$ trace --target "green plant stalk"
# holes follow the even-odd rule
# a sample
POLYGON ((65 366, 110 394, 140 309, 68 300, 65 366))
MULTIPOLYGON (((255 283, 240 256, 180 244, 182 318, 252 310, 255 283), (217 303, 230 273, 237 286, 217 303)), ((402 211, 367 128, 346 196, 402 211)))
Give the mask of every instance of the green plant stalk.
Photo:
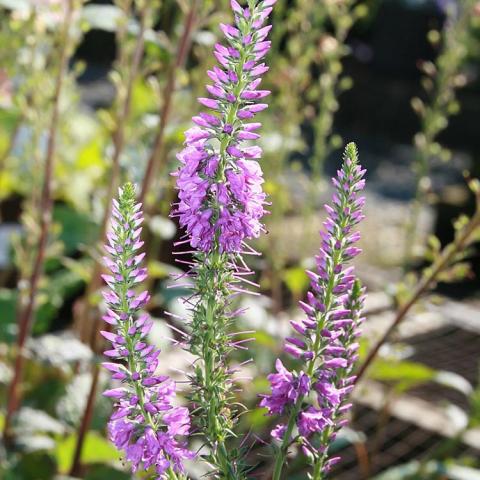
POLYGON ((464 43, 469 34, 469 24, 473 2, 468 0, 461 6, 462 12, 456 22, 450 17, 444 31, 444 43, 435 63, 434 89, 430 105, 421 110, 421 125, 420 132, 415 138, 416 153, 415 158, 415 194, 406 228, 404 255, 404 261, 407 267, 413 256, 413 248, 415 244, 419 217, 422 207, 426 204, 429 186, 428 182, 430 171, 430 163, 437 138, 441 132, 448 127, 448 119, 452 114, 449 110, 450 103, 455 100, 456 78, 459 74, 467 53, 464 43))
POLYGON ((370 351, 366 359, 356 373, 356 384, 358 384, 378 354, 381 347, 386 343, 397 328, 405 319, 410 310, 422 296, 422 295, 428 291, 435 282, 438 276, 449 266, 451 262, 458 253, 462 252, 480 226, 480 194, 477 192, 477 208, 475 213, 468 223, 462 229, 456 237, 454 241, 443 249, 441 254, 431 267, 427 269, 407 300, 398 310, 392 323, 375 345, 370 351))
POLYGON ((13 377, 8 390, 8 402, 3 431, 5 442, 8 446, 12 439, 11 424, 20 401, 19 388, 22 380, 25 361, 25 344, 30 333, 35 311, 35 305, 38 289, 38 285, 43 271, 49 231, 51 226, 53 205, 52 186, 56 148, 57 133, 60 116, 60 105, 65 77, 67 72, 69 59, 72 53, 70 30, 70 24, 74 8, 74 0, 67 0, 65 16, 61 36, 58 70, 54 89, 53 104, 48 133, 47 149, 45 159, 43 184, 40 203, 40 235, 36 251, 34 266, 29 281, 28 297, 25 305, 21 305, 18 320, 19 333, 17 339, 17 350, 13 377))
MULTIPOLYGON (((196 376, 195 382, 199 390, 200 397, 195 399, 200 401, 202 418, 206 438, 212 452, 212 464, 220 473, 224 479, 233 480, 243 478, 236 468, 235 460, 229 455, 225 444, 225 440, 233 425, 229 403, 231 378, 228 372, 227 357, 229 351, 227 333, 228 324, 226 308, 230 294, 229 284, 234 280, 228 262, 235 260, 228 255, 219 252, 218 237, 215 242, 214 250, 207 255, 199 253, 197 278, 200 303, 194 311, 192 334, 192 353, 197 354, 202 360, 202 373, 196 376)), ((220 160, 216 175, 219 182, 223 179, 226 162, 226 150, 229 138, 225 137, 221 142, 219 154, 220 160)), ((238 109, 238 104, 233 102, 227 115, 227 123, 233 123, 238 109)), ((239 92, 243 87, 243 83, 239 82, 239 92)), ((219 207, 213 208, 217 216, 219 207)), ((240 62, 239 71, 243 66, 243 62, 240 62)))
MULTIPOLYGON (((319 360, 328 344, 321 334, 333 306, 335 281, 334 275, 330 275, 329 280, 325 294, 325 308, 324 312, 316 312, 316 336, 312 350, 314 354, 313 358, 307 362, 307 368, 306 372, 309 378, 313 378, 315 370, 319 360)), ((294 406, 290 409, 289 418, 283 440, 277 455, 274 469, 273 480, 280 480, 285 463, 291 436, 304 399, 303 394, 297 400, 294 406)), ((314 460, 313 480, 319 480, 322 478, 322 469, 327 457, 328 449, 314 460)), ((342 265, 343 252, 345 247, 344 246, 335 250, 332 260, 332 272, 338 266, 342 265)), ((349 218, 345 217, 340 225, 338 241, 339 245, 344 245, 349 218)), ((325 445, 332 432, 334 427, 327 427, 322 434, 325 445)), ((340 209, 344 211, 348 209, 347 199, 343 198, 343 203, 340 209)))
POLYGON ((313 179, 317 180, 321 177, 323 164, 331 149, 328 144, 328 139, 332 132, 334 116, 338 108, 338 102, 336 98, 339 93, 339 82, 341 74, 341 69, 337 67, 347 53, 347 49, 345 43, 347 36, 354 22, 345 20, 353 13, 350 12, 351 2, 350 1, 334 3, 330 6, 326 4, 327 16, 331 21, 333 25, 333 37, 336 42, 332 52, 326 52, 324 55, 324 69, 320 75, 321 81, 321 86, 320 97, 318 101, 318 112, 317 117, 314 123, 315 141, 313 154, 311 158, 311 164, 313 179))
MULTIPOLYGON (((128 294, 132 287, 132 281, 130 277, 131 269, 125 267, 132 258, 132 251, 127 248, 125 248, 121 255, 121 265, 119 275, 121 275, 121 282, 119 286, 118 296, 121 302, 121 306, 118 313, 125 315, 126 321, 121 323, 121 336, 126 339, 125 348, 129 351, 127 360, 129 371, 133 372, 139 371, 143 368, 138 363, 135 357, 135 342, 133 337, 128 333, 135 323, 135 316, 129 305, 128 294)), ((158 428, 150 412, 145 409, 145 395, 140 382, 135 382, 135 386, 136 394, 139 400, 138 404, 144 417, 154 432, 157 432, 158 428)), ((135 190, 132 184, 125 185, 126 192, 121 200, 120 208, 131 209, 135 206, 136 201, 135 196, 135 190)), ((76 448, 70 472, 70 476, 77 476, 81 474, 81 448, 76 448)), ((172 467, 168 469, 168 479, 173 480, 179 479, 178 478, 172 467)), ((126 232, 119 236, 118 241, 120 245, 126 245, 126 232)), ((94 384, 96 388, 98 381, 98 372, 94 377, 94 384)), ((90 396, 95 398, 95 387, 90 390, 90 396)), ((82 433, 86 434, 87 428, 84 428, 82 433)), ((78 441, 77 446, 83 444, 78 441)), ((89 408, 93 408, 92 402, 89 408)))
POLYGON ((195 389, 192 400, 199 405, 198 421, 202 430, 211 449, 211 458, 210 463, 217 469, 222 478, 231 480, 242 478, 238 474, 235 461, 228 452, 225 442, 230 433, 233 423, 231 410, 229 406, 231 382, 227 364, 227 356, 229 352, 227 330, 229 323, 226 312, 229 295, 229 284, 233 278, 228 263, 229 259, 227 255, 214 252, 206 258, 202 255, 199 259, 198 275, 199 281, 198 293, 201 297, 201 301, 196 307, 192 323, 192 352, 201 358, 201 366, 197 367, 194 381, 195 389))
MULTIPOLYGON (((193 310, 191 337, 191 351, 201 359, 200 366, 196 370, 193 383, 195 390, 191 399, 199 405, 199 413, 200 431, 205 432, 206 439, 211 451, 210 462, 218 471, 220 478, 228 480, 238 480, 246 478, 238 454, 227 451, 226 439, 232 435, 235 414, 230 405, 232 380, 228 367, 228 355, 232 349, 228 335, 228 328, 232 321, 228 316, 228 305, 231 294, 230 285, 235 281, 231 264, 236 261, 235 255, 222 253, 220 249, 217 231, 212 252, 206 253, 196 253, 196 282, 195 293, 200 300, 193 310)), ((239 79, 235 93, 237 100, 229 105, 225 122, 234 125, 239 107, 239 97, 246 84, 242 77, 243 67, 249 52, 242 49, 236 72, 239 79)), ((216 173, 216 180, 220 182, 224 181, 227 158, 226 150, 229 143, 229 136, 225 135, 220 140, 219 163, 216 173)), ((215 203, 211 207, 213 211, 212 221, 216 221, 221 207, 215 203)), ((249 7, 254 9, 254 2, 249 0, 249 7)), ((245 30, 253 31, 252 25, 248 25, 245 30)))
MULTIPOLYGON (((322 345, 322 339, 321 332, 323 328, 332 304, 334 283, 332 277, 329 282, 325 298, 325 313, 317 314, 316 319, 317 322, 315 343, 312 349, 314 356, 307 364, 307 374, 311 379, 314 373, 316 364, 319 357, 322 353, 325 345, 322 345)), ((280 480, 281 478, 283 467, 285 465, 288 448, 291 443, 290 439, 303 403, 304 395, 298 397, 296 404, 291 409, 284 438, 277 456, 274 469, 273 480, 280 480)), ((339 256, 337 251, 335 257, 335 265, 339 265, 339 256)), ((321 463, 316 461, 314 467, 314 475, 316 469, 322 467, 316 467, 321 463)), ((314 476, 315 480, 322 477, 314 476)))

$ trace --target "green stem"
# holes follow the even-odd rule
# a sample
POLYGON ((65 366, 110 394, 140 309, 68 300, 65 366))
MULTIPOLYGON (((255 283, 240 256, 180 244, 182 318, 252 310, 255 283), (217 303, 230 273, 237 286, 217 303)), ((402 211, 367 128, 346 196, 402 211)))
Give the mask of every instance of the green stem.
MULTIPOLYGON (((332 253, 331 262, 328 267, 329 277, 325 290, 324 298, 323 302, 325 307, 323 312, 316 311, 316 320, 315 339, 311 349, 314 357, 307 362, 306 375, 314 382, 316 365, 318 364, 328 343, 322 335, 322 330, 324 329, 330 313, 335 304, 335 295, 334 291, 335 287, 338 283, 338 277, 335 273, 338 267, 344 263, 344 258, 345 240, 350 222, 349 216, 345 215, 338 220, 338 226, 336 236, 339 247, 334 248, 332 253)), ((286 457, 292 432, 301 409, 305 395, 300 395, 290 411, 287 426, 280 449, 277 455, 274 469, 273 480, 280 480, 283 467, 286 462, 286 457)), ((327 458, 327 450, 314 459, 313 466, 317 476, 313 478, 319 479, 323 468, 324 463, 327 458)), ((348 210, 348 204, 349 200, 348 196, 341 196, 341 204, 338 208, 339 212, 344 212, 348 210)), ((322 444, 326 446, 330 437, 332 432, 331 428, 327 428, 322 435, 322 444)), ((338 414, 338 407, 335 413, 338 414)))
POLYGON ((203 291, 207 298, 203 302, 205 310, 204 321, 205 328, 200 339, 201 345, 200 350, 203 361, 202 386, 202 399, 205 410, 206 426, 206 436, 212 451, 212 459, 224 479, 233 480, 239 478, 234 466, 234 462, 226 447, 225 440, 225 422, 229 423, 227 399, 227 393, 218 387, 226 388, 219 385, 219 372, 225 371, 225 361, 226 349, 222 342, 218 342, 225 333, 226 327, 224 317, 225 313, 221 307, 227 303, 225 298, 220 299, 216 297, 217 292, 224 292, 227 285, 222 283, 229 277, 225 257, 216 251, 211 254, 211 264, 206 263, 200 268, 205 269, 206 282, 203 291))
POLYGON ((303 396, 298 399, 291 413, 280 451, 278 452, 275 464, 273 476, 273 480, 280 480, 281 478, 283 467, 286 462, 286 455, 288 448, 289 444, 288 440, 291 436, 300 407, 303 400, 303 396))
MULTIPOLYGON (((327 315, 331 308, 333 299, 333 289, 335 285, 335 278, 331 274, 325 296, 325 312, 317 316, 316 336, 313 348, 314 356, 307 364, 307 375, 312 379, 314 372, 316 363, 323 351, 321 331, 324 327, 327 315)), ((285 463, 288 447, 290 444, 290 438, 303 402, 305 396, 301 395, 297 400, 291 411, 285 434, 276 460, 273 479, 280 480, 283 467, 285 463)), ((335 251, 333 262, 333 266, 340 265, 343 251, 342 248, 335 251)), ((315 469, 316 465, 322 463, 315 461, 315 469)), ((340 231, 344 231, 343 227, 340 231)), ((343 235, 340 239, 343 240, 343 235)))
MULTIPOLYGON (((200 299, 194 311, 192 334, 192 352, 197 354, 202 361, 196 376, 197 390, 192 398, 200 404, 202 413, 199 417, 199 422, 211 450, 210 462, 218 471, 220 478, 231 480, 245 479, 235 454, 227 450, 226 441, 230 434, 235 414, 229 404, 232 383, 227 363, 227 356, 231 349, 227 336, 230 319, 228 315, 228 304, 231 293, 229 285, 234 279, 229 263, 235 261, 232 255, 221 253, 218 230, 215 234, 212 251, 206 255, 197 254, 197 292, 200 299)), ((234 89, 235 101, 225 106, 222 120, 225 125, 231 125, 233 130, 240 128, 242 123, 237 119, 238 110, 245 104, 241 96, 250 80, 244 71, 244 64, 254 56, 253 43, 240 48, 240 57, 234 69, 239 81, 234 89)), ((217 137, 220 145, 218 150, 219 162, 215 176, 214 183, 225 183, 225 172, 231 160, 227 154, 227 148, 232 142, 232 136, 228 133, 220 133, 217 137)), ((209 207, 213 210, 212 222, 216 221, 220 215, 221 207, 215 198, 211 198, 209 207)), ((244 27, 245 32, 251 33, 255 30, 253 25, 256 15, 252 13, 244 27)), ((253 1, 249 0, 249 5, 253 11, 255 5, 253 1)))

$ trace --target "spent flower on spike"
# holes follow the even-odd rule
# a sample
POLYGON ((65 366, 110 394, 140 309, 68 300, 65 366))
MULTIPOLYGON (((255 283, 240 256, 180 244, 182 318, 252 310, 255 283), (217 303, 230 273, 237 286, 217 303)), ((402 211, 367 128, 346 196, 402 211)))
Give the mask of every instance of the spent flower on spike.
POLYGON ((108 425, 109 437, 118 449, 123 451, 125 460, 130 462, 133 472, 154 468, 158 479, 179 478, 184 472, 183 461, 194 456, 181 438, 189 434, 190 426, 189 412, 187 408, 175 405, 176 383, 167 376, 157 375, 159 350, 149 344, 146 338, 153 323, 147 314, 141 313, 141 309, 146 305, 150 297, 147 290, 137 294, 136 289, 147 277, 146 269, 141 265, 144 254, 138 252, 143 244, 140 238, 143 220, 141 205, 135 202, 135 187, 128 182, 119 192, 119 199, 113 202, 111 229, 108 235, 108 245, 104 246, 109 255, 103 259, 111 274, 102 276, 109 288, 103 295, 108 308, 104 319, 110 327, 101 333, 113 346, 104 353, 110 360, 102 365, 112 373, 112 378, 120 383, 119 387, 105 391, 104 395, 115 400, 114 411, 108 425))
POLYGON ((194 126, 185 133, 185 147, 178 155, 181 166, 173 175, 177 177, 178 203, 173 206, 172 214, 186 231, 184 238, 177 244, 189 244, 191 248, 186 253, 193 255, 193 260, 182 261, 190 268, 187 274, 192 284, 193 295, 184 301, 191 312, 189 350, 198 357, 192 377, 192 401, 197 408, 196 426, 205 436, 210 452, 205 458, 212 468, 215 478, 245 478, 246 469, 241 460, 242 454, 226 443, 232 432, 236 418, 232 373, 227 358, 232 349, 241 345, 228 330, 238 314, 231 308, 232 296, 242 292, 242 284, 253 285, 246 277, 252 273, 242 260, 242 254, 256 254, 245 242, 250 239, 258 237, 264 229, 261 219, 265 213, 266 196, 262 189, 263 175, 258 161, 262 155, 262 149, 255 144, 261 124, 253 121, 256 114, 268 107, 263 101, 270 92, 260 88, 261 77, 268 69, 263 60, 270 48, 270 42, 266 38, 272 26, 264 25, 276 0, 248 0, 245 8, 236 1, 230 0, 235 19, 234 25, 220 24, 226 44, 216 44, 214 54, 218 62, 207 74, 213 82, 205 88, 210 96, 199 99, 199 103, 210 110, 193 117, 194 126))
POLYGON ((285 351, 304 366, 301 372, 288 371, 278 359, 276 366, 278 372, 270 375, 271 393, 263 396, 260 405, 268 409, 268 415, 285 415, 287 420, 274 428, 271 435, 281 442, 273 478, 279 480, 289 445, 294 441, 298 443, 311 462, 313 469, 313 479, 319 480, 339 459, 329 457, 328 447, 341 427, 346 423, 345 414, 351 406, 347 400, 355 381, 352 370, 357 357, 359 328, 363 320, 361 316, 364 297, 364 291, 348 263, 362 251, 354 245, 361 236, 353 229, 364 217, 362 210, 365 199, 358 194, 364 187, 364 171, 358 163, 358 154, 354 144, 349 144, 346 148, 343 165, 332 180, 335 189, 331 204, 325 206, 328 215, 321 233, 321 248, 316 258, 317 272, 307 271, 312 284, 305 301, 299 303, 306 316, 302 320, 290 322, 297 335, 286 339, 285 351), (316 442, 311 440, 316 435, 316 442))

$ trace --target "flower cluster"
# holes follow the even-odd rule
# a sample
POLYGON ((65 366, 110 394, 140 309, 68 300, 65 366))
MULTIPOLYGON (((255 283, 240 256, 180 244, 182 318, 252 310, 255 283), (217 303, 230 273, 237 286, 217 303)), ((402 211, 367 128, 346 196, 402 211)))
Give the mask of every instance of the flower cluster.
POLYGON ((285 349, 294 359, 304 361, 306 371, 289 372, 278 359, 276 364, 277 372, 268 376, 271 386, 271 394, 263 396, 260 404, 268 409, 268 415, 288 413, 289 423, 278 425, 271 434, 288 446, 294 426, 298 428, 298 439, 304 451, 322 471, 327 471, 337 459, 327 460, 327 450, 337 431, 346 422, 342 417, 350 406, 346 401, 347 394, 352 390, 355 377, 350 374, 357 357, 358 344, 355 340, 360 333, 359 327, 362 322, 361 313, 363 302, 363 290, 354 274, 353 267, 346 264, 362 251, 355 246, 361 235, 352 229, 364 218, 362 211, 364 197, 357 196, 364 186, 364 172, 358 164, 356 146, 348 144, 343 165, 333 180, 335 189, 331 206, 326 205, 328 216, 325 222, 320 251, 316 258, 317 272, 307 271, 311 283, 311 289, 308 293, 306 302, 299 302, 306 315, 301 321, 291 321, 292 327, 299 335, 287 338, 285 349), (315 433, 320 433, 320 448, 315 448, 309 439, 315 433), (312 394, 318 401, 313 405, 305 405, 308 394, 312 394))
POLYGON ((181 226, 185 228, 192 247, 207 252, 218 246, 219 252, 240 252, 244 240, 259 236, 263 228, 261 219, 264 214, 265 196, 262 190, 263 174, 257 161, 263 153, 258 145, 244 145, 245 141, 257 140, 260 136, 254 132, 260 128, 260 123, 246 121, 253 119, 257 113, 265 109, 268 105, 257 102, 268 95, 270 91, 259 89, 262 74, 269 68, 261 61, 270 49, 270 42, 265 40, 272 26, 263 26, 276 0, 249 0, 248 7, 243 8, 234 0, 230 0, 235 16, 235 26, 220 24, 228 45, 216 44, 214 54, 220 64, 207 73, 214 83, 206 87, 210 97, 198 99, 211 113, 203 112, 192 118, 196 126, 186 132, 185 148, 177 155, 182 167, 176 172, 179 201, 172 214, 178 217, 181 226))
POLYGON ((220 24, 226 40, 224 45, 216 43, 214 54, 219 63, 207 73, 213 83, 206 86, 209 98, 200 98, 199 102, 209 110, 193 117, 194 127, 187 131, 184 149, 178 155, 181 166, 173 175, 177 177, 178 201, 173 207, 171 216, 179 218, 179 225, 186 230, 185 235, 177 245, 189 243, 191 250, 175 254, 193 254, 193 258, 178 261, 188 266, 187 278, 193 294, 183 301, 189 312, 189 331, 186 335, 189 351, 198 357, 191 378, 191 400, 195 407, 195 426, 204 434, 209 453, 204 457, 211 467, 213 475, 223 478, 246 478, 246 468, 239 450, 226 446, 237 419, 237 404, 234 400, 233 369, 229 366, 228 354, 246 340, 236 340, 230 329, 240 311, 232 309, 232 295, 244 291, 239 284, 255 285, 246 278, 251 272, 241 258, 242 253, 253 253, 246 241, 259 235, 264 228, 261 220, 265 212, 266 196, 262 189, 263 175, 258 161, 262 154, 261 148, 251 142, 259 138, 257 131, 262 125, 251 120, 268 105, 258 102, 269 95, 269 91, 260 89, 261 77, 269 68, 262 61, 270 49, 270 42, 265 40, 272 26, 264 25, 276 0, 247 0, 247 6, 243 7, 235 0, 230 0, 235 19, 234 25, 220 24))
POLYGON ((124 451, 125 459, 131 463, 133 472, 141 468, 146 470, 154 466, 159 478, 165 478, 168 471, 183 473, 182 461, 194 456, 177 437, 188 435, 190 427, 189 409, 174 405, 176 383, 168 377, 157 375, 159 350, 148 344, 146 337, 152 326, 152 321, 147 314, 142 314, 141 310, 149 300, 148 292, 135 293, 134 289, 147 278, 147 270, 140 265, 145 253, 138 253, 143 244, 140 238, 143 220, 141 205, 135 203, 135 187, 127 183, 120 191, 118 200, 113 202, 111 231, 108 235, 109 244, 104 247, 110 256, 103 258, 111 274, 102 276, 110 289, 102 293, 108 308, 104 319, 110 327, 101 333, 112 344, 112 348, 105 352, 106 356, 117 361, 102 364, 112 373, 112 379, 122 382, 120 387, 105 391, 104 395, 115 399, 115 409, 108 426, 110 438, 117 448, 124 451))

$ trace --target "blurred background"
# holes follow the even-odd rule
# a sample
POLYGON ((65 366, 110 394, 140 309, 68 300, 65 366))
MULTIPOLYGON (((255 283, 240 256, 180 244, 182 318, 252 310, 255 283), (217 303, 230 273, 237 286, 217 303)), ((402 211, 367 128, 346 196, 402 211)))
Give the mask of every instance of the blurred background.
MULTIPOLYGON (((272 454, 266 447, 272 420, 256 407, 258 394, 268 391, 267 377, 288 333, 290 319, 301 314, 297 306, 309 287, 305 269, 313 266, 325 204, 331 193, 329 179, 339 166, 344 144, 353 140, 358 145, 361 163, 368 169, 366 219, 362 228, 362 254, 357 263, 359 275, 369 291, 360 362, 449 248, 456 252, 414 299, 400 327, 383 347, 354 394, 353 419, 332 447, 344 457, 330 478, 339 480, 480 479, 480 281, 479 232, 464 243, 457 240, 476 208, 474 178, 480 176, 480 3, 472 0, 278 0, 273 13, 272 48, 267 61, 270 67, 262 85, 271 90, 270 108, 261 114, 265 188, 272 203, 266 222, 268 233, 252 245, 263 254, 248 260, 260 285, 261 296, 244 296, 241 305, 249 307, 237 328, 257 332, 248 352, 237 352, 233 362, 254 361, 239 372, 239 401, 252 409, 240 418, 238 428, 247 436, 254 478, 270 479, 272 454)), ((94 339, 99 327, 101 252, 110 200, 123 180, 136 182, 147 214, 145 236, 152 300, 148 308, 156 323, 150 340, 163 347, 162 363, 188 371, 191 358, 171 341, 176 339, 164 311, 182 315, 181 290, 170 277, 181 269, 172 256, 173 243, 181 234, 168 214, 176 196, 172 176, 185 131, 199 108, 195 98, 205 95, 206 71, 214 64, 213 47, 220 38, 218 23, 232 21, 227 0, 0 0, 0 427, 6 423, 9 387, 18 368, 13 365, 19 351, 25 351, 19 403, 11 420, 16 437, 12 445, 0 445, 0 478, 7 480, 131 479, 105 435, 105 424, 111 410, 109 399, 93 396, 93 414, 76 468, 72 469, 91 388, 91 367, 99 358, 94 339)), ((293 456, 290 479, 306 478, 304 462, 293 456)), ((206 472, 193 464, 188 474, 195 480, 206 472)), ((107 386, 107 374, 98 381, 107 386)))

